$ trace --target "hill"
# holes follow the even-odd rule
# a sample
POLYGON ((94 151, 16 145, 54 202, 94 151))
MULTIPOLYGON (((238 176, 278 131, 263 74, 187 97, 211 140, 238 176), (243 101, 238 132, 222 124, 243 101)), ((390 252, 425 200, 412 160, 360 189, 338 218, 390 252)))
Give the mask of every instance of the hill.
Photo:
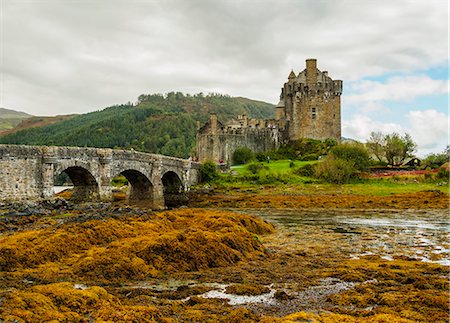
POLYGON ((76 115, 59 115, 51 117, 39 116, 30 116, 24 119, 20 119, 20 123, 16 124, 13 128, 8 128, 2 131, 0 127, 0 135, 2 136, 14 133, 23 130, 35 127, 41 127, 55 123, 75 116, 76 115))
POLYGON ((49 125, 22 130, 11 134, 0 136, 0 143, 8 144, 53 145, 100 147, 133 149, 140 151, 156 153, 185 158, 189 156, 195 144, 196 128, 196 121, 205 122, 208 118, 210 113, 217 113, 220 121, 226 121, 240 114, 247 114, 253 118, 271 118, 274 114, 274 106, 267 103, 239 97, 235 98, 226 95, 214 94, 205 95, 201 93, 194 95, 185 95, 179 92, 171 92, 164 96, 160 94, 140 95, 136 104, 129 103, 106 108, 102 110, 72 117, 49 125))
POLYGON ((4 108, 0 108, 0 132, 4 130, 5 130, 13 128, 17 125, 23 120, 32 116, 28 114, 23 112, 22 112, 4 108))

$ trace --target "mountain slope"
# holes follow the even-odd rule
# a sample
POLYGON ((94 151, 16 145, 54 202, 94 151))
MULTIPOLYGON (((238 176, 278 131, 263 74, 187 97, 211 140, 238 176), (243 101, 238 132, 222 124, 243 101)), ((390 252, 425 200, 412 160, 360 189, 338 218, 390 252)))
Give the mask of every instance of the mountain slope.
POLYGON ((28 129, 0 137, 0 143, 43 145, 52 145, 129 148, 141 151, 157 153, 185 158, 189 156, 195 144, 196 128, 196 121, 205 122, 212 112, 217 113, 220 120, 225 121, 240 114, 245 113, 254 118, 268 118, 273 117, 274 109, 273 105, 266 103, 243 98, 237 98, 216 94, 206 95, 199 94, 192 96, 172 92, 164 96, 157 94, 140 96, 136 105, 128 104, 113 106, 103 110, 81 115, 46 126, 28 129))
POLYGON ((0 132, 4 130, 10 129, 14 127, 20 123, 23 120, 32 116, 26 113, 9 109, 4 108, 0 108, 0 132))
POLYGON ((25 119, 21 119, 19 123, 12 128, 7 129, 2 131, 0 128, 0 137, 5 135, 10 134, 27 129, 35 127, 41 127, 45 126, 64 120, 74 117, 76 115, 58 115, 53 117, 41 116, 31 116, 25 119))

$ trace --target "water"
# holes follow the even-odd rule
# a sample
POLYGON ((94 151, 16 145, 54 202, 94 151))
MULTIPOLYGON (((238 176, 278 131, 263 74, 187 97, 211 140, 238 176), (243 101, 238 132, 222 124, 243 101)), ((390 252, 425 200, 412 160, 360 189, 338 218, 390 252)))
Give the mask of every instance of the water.
POLYGON ((68 189, 73 189, 73 186, 53 186, 53 193, 56 194, 57 194, 68 189))
POLYGON ((396 257, 403 256, 427 262, 432 262, 450 266, 450 220, 447 210, 370 210, 364 211, 342 210, 310 210, 304 211, 296 209, 273 209, 271 210, 248 210, 247 213, 253 213, 269 221, 280 225, 295 234, 300 228, 316 228, 326 233, 334 233, 341 236, 343 245, 347 244, 349 248, 349 257, 355 259, 365 255, 377 255, 387 260, 392 260, 396 257))

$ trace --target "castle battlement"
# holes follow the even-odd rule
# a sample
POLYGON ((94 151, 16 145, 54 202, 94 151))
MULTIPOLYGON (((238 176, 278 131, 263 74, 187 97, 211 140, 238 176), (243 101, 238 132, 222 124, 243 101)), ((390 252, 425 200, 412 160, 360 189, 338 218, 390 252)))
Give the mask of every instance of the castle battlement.
POLYGON ((296 76, 292 70, 288 77, 288 80, 281 89, 280 100, 276 108, 276 116, 277 120, 285 120, 289 125, 289 129, 288 134, 289 140, 297 140, 301 138, 310 138, 324 140, 328 138, 333 138, 340 142, 341 134, 341 123, 340 118, 341 114, 340 101, 340 97, 342 93, 343 83, 341 80, 334 80, 329 76, 327 71, 320 71, 317 67, 317 61, 314 59, 307 59, 305 69, 296 76))
POLYGON ((323 140, 332 138, 340 142, 341 138, 341 110, 340 99, 344 83, 340 80, 334 80, 329 76, 327 71, 319 71, 316 59, 306 59, 306 69, 297 74, 292 69, 287 80, 281 89, 280 100, 275 109, 275 119, 252 119, 245 115, 239 115, 225 124, 220 123, 215 114, 211 115, 207 123, 202 127, 198 124, 197 143, 197 154, 200 161, 209 160, 230 162, 234 151, 240 147, 247 147, 256 152, 263 152, 278 148, 281 143, 285 143, 303 138, 309 138, 323 140))

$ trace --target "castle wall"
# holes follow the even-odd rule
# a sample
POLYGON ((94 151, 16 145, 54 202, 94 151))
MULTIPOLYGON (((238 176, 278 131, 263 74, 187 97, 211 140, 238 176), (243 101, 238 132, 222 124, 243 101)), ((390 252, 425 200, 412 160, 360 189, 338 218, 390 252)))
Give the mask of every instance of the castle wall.
POLYGON ((297 77, 293 77, 292 71, 287 82, 284 84, 280 98, 278 117, 283 115, 282 107, 284 107, 284 116, 289 125, 289 140, 297 140, 303 138, 309 138, 323 140, 330 138, 334 138, 339 142, 341 139, 341 109, 340 98, 342 91, 342 81, 338 80, 332 80, 328 75, 327 71, 322 72, 317 69, 315 59, 308 59, 306 62, 306 69, 299 73, 297 77))
POLYGON ((264 152, 278 148, 281 143, 307 138, 322 140, 332 138, 340 142, 341 138, 341 107, 340 98, 342 91, 342 81, 330 79, 328 72, 317 70, 317 59, 307 59, 305 69, 297 75, 292 70, 281 91, 280 101, 276 107, 276 120, 265 120, 249 119, 243 114, 223 125, 219 122, 215 114, 211 115, 210 119, 202 128, 198 127, 197 140, 197 155, 200 161, 211 160, 217 162, 222 161, 230 163, 235 150, 240 147, 247 147, 256 152, 264 152))
POLYGON ((217 162, 223 161, 231 165, 233 154, 237 148, 243 147, 247 147, 255 153, 269 151, 279 147, 281 134, 278 128, 267 128, 263 129, 247 128, 227 130, 217 134, 206 133, 208 134, 199 134, 197 137, 197 153, 200 161, 211 160, 217 162))
POLYGON ((294 121, 290 130, 290 140, 297 140, 303 138, 311 138, 321 140, 325 140, 329 138, 333 138, 340 142, 341 133, 340 97, 332 95, 326 92, 312 95, 304 94, 301 100, 294 99, 293 106, 294 113, 293 117, 294 121))

